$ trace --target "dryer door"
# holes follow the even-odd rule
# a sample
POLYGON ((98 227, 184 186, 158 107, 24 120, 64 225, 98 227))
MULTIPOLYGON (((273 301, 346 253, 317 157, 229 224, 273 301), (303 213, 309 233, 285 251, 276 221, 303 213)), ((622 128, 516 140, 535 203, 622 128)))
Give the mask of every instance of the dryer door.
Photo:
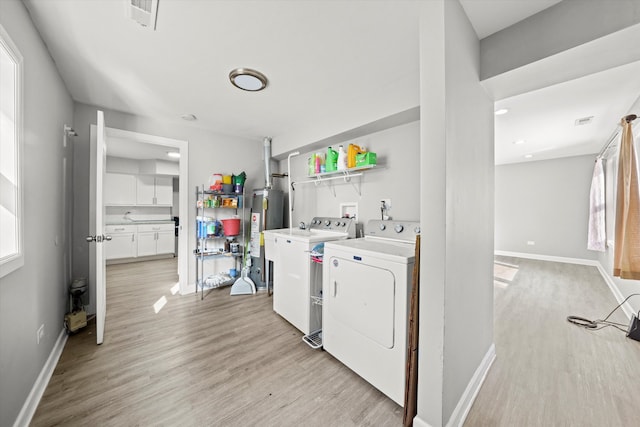
POLYGON ((394 342, 395 278, 392 272, 382 267, 364 264, 362 262, 338 257, 330 257, 329 262, 329 278, 325 296, 328 312, 337 322, 359 334, 363 335, 386 348, 393 348, 394 342))

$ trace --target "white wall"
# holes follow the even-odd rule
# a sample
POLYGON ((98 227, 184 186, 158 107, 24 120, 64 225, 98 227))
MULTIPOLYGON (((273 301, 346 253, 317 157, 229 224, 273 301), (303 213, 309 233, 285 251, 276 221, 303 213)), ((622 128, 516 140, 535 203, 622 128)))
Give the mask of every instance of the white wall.
MULTIPOLYGON (((195 187, 208 183, 209 177, 212 173, 238 174, 244 170, 247 175, 246 190, 264 186, 264 168, 262 158, 262 142, 227 136, 200 129, 192 125, 181 126, 157 121, 152 119, 104 109, 107 127, 188 141, 189 157, 189 170, 187 187, 189 191, 188 202, 194 209, 188 209, 189 217, 180 219, 189 237, 188 249, 195 249, 195 187)), ((74 127, 78 134, 74 151, 75 200, 76 216, 74 231, 74 270, 76 275, 89 277, 89 249, 83 238, 89 233, 89 155, 90 125, 96 122, 96 107, 75 102, 74 115, 74 127)), ((193 285, 195 276, 195 262, 189 258, 189 274, 188 283, 193 285)))
POLYGON ((597 260, 597 253, 587 250, 587 237, 589 210, 589 195, 595 158, 595 154, 550 160, 528 162, 496 166, 495 175, 495 250, 589 260, 597 260), (528 240, 536 243, 528 246, 528 240))
MULTIPOLYGON (((340 204, 354 202, 358 204, 358 222, 364 226, 371 219, 380 219, 380 200, 391 199, 392 207, 388 213, 394 219, 418 221, 420 192, 419 173, 420 130, 419 122, 413 122, 342 142, 346 151, 348 143, 353 143, 377 154, 378 165, 373 169, 364 171, 362 178, 354 177, 351 181, 353 185, 340 180, 324 182, 317 186, 313 183, 295 185, 294 200, 293 223, 296 228, 301 220, 306 223, 315 216, 340 216, 340 204)), ((326 153, 326 147, 309 152, 303 152, 298 156, 292 158, 292 181, 301 181, 308 180, 307 158, 314 152, 326 153)), ((279 165, 280 171, 287 172, 287 160, 282 160, 279 165)), ((286 183, 282 188, 286 191, 286 183)))
POLYGON ((421 17, 421 207, 422 241, 421 248, 419 376, 418 389, 418 411, 414 425, 428 426, 458 425, 463 417, 458 406, 469 405, 471 396, 464 394, 467 387, 473 388, 474 374, 481 368, 486 356, 491 354, 493 339, 493 208, 494 202, 493 103, 479 83, 479 42, 461 6, 456 0, 425 1, 421 17))
POLYGON ((23 4, 17 0, 1 0, 0 5, 0 22, 19 49, 24 59, 24 138, 23 142, 24 170, 24 266, 0 279, 0 425, 9 426, 13 424, 63 329, 63 319, 68 302, 64 247, 66 243, 65 228, 66 223, 63 182, 64 164, 66 158, 66 173, 70 183, 72 160, 72 143, 65 149, 63 145, 63 125, 72 124, 73 114, 72 101, 50 57, 23 4), (45 335, 40 344, 36 344, 36 331, 41 324, 45 324, 45 335))

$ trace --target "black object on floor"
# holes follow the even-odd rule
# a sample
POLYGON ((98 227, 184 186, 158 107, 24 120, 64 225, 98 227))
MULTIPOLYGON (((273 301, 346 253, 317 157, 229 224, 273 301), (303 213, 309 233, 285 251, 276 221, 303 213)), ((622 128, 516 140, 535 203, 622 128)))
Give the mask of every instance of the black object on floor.
POLYGON ((637 341, 640 341, 640 320, 634 315, 633 315, 630 322, 629 328, 627 333, 627 337, 633 339, 637 341))

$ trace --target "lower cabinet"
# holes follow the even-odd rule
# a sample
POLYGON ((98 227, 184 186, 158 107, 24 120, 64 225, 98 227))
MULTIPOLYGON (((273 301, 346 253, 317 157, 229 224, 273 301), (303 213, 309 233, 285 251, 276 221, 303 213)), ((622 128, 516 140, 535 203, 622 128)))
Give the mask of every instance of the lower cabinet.
POLYGON ((130 225, 111 225, 105 227, 105 233, 111 237, 110 241, 106 242, 105 248, 107 260, 139 257, 168 254, 174 254, 175 248, 175 236, 174 223, 168 224, 152 224, 130 225))
POLYGON ((143 225, 138 225, 138 243, 137 256, 147 256, 174 253, 175 245, 174 224, 162 224, 154 225, 147 224, 143 225))
POLYGON ((113 259, 130 258, 137 256, 137 247, 136 242, 137 226, 133 225, 119 225, 117 226, 105 226, 105 233, 111 237, 111 240, 105 243, 105 256, 107 260, 113 259))

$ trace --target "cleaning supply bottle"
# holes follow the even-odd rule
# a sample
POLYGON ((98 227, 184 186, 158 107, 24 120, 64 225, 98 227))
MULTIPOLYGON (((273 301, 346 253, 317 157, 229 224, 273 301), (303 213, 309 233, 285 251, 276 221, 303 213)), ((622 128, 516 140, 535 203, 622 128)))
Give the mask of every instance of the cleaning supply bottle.
POLYGON ((331 172, 336 171, 337 167, 338 152, 332 149, 332 147, 328 147, 326 157, 326 161, 325 168, 326 172, 331 172))
POLYGON ((360 154, 365 152, 364 148, 361 147, 355 144, 349 144, 348 148, 347 157, 347 166, 348 168, 352 168, 356 167, 356 154, 360 154))
POLYGON ((337 170, 339 171, 346 170, 347 168, 347 154, 346 154, 342 145, 340 145, 339 148, 338 152, 337 165, 337 170))

